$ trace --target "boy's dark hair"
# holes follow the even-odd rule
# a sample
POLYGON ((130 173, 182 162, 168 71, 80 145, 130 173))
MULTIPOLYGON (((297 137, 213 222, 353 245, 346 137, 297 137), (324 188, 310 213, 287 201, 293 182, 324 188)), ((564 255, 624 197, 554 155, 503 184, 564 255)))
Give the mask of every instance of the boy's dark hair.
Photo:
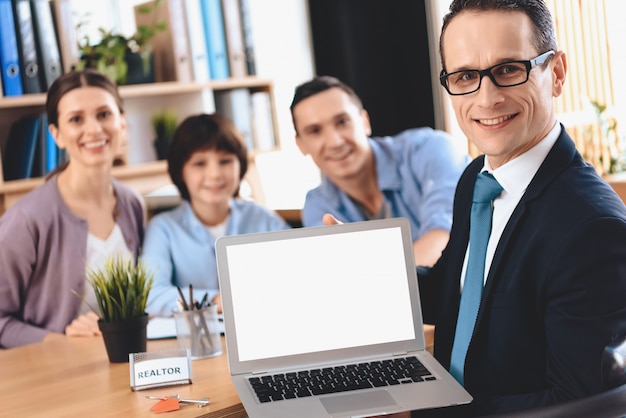
MULTIPOLYGON (((200 114, 187 117, 175 130, 168 154, 168 169, 170 177, 178 189, 182 198, 189 201, 190 195, 183 178, 183 167, 193 154, 198 151, 213 150, 229 152, 236 155, 240 164, 240 181, 247 172, 248 162, 247 149, 242 135, 229 119, 219 114, 213 114, 200 114)), ((239 189, 234 192, 234 197, 238 197, 239 189)))

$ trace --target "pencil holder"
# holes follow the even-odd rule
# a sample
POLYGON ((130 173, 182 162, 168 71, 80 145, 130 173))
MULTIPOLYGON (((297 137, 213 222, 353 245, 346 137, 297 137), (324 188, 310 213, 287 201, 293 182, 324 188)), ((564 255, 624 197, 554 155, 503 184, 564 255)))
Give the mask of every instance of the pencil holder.
POLYGON ((190 349, 192 360, 216 356, 222 354, 222 346, 219 328, 219 323, 216 303, 206 308, 198 310, 180 311, 173 313, 175 319, 177 340, 180 349, 190 349))

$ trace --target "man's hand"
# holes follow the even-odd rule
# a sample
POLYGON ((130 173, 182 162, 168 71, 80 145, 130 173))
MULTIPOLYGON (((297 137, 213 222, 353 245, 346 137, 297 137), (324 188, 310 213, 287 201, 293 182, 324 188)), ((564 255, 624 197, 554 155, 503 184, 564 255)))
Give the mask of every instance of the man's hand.
POLYGON ((97 336, 101 335, 101 331, 99 330, 98 323, 99 317, 93 312, 88 312, 87 314, 81 315, 75 319, 70 324, 66 326, 65 331, 66 336, 71 337, 86 337, 97 336))
POLYGON ((330 226, 328 225, 333 225, 342 224, 342 222, 341 222, 335 218, 332 214, 328 213, 324 214, 322 219, 323 223, 323 225, 330 226))

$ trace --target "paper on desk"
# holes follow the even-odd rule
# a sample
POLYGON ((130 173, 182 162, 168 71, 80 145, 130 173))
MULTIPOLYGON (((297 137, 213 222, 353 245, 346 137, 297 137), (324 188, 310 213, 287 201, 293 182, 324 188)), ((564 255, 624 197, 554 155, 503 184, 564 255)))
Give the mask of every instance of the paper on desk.
POLYGON ((176 338, 176 328, 175 321, 173 317, 153 317, 148 321, 147 332, 147 336, 148 340, 161 339, 172 338, 176 338))
MULTIPOLYGON (((147 336, 148 340, 164 339, 171 338, 176 338, 176 328, 175 319, 172 317, 153 317, 148 321, 147 332, 147 336)), ((218 314, 219 320, 219 330, 222 335, 224 334, 223 314, 218 314)))

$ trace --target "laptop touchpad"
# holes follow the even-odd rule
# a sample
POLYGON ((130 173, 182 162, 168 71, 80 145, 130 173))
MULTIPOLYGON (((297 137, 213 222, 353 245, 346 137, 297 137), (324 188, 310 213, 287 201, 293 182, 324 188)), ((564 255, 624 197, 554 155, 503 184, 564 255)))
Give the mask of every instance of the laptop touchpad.
POLYGON ((400 407, 386 390, 379 390, 377 391, 370 391, 363 393, 355 393, 329 397, 320 398, 320 400, 330 415, 343 413, 356 410, 365 410, 373 408, 390 407, 389 411, 395 411, 400 407))

